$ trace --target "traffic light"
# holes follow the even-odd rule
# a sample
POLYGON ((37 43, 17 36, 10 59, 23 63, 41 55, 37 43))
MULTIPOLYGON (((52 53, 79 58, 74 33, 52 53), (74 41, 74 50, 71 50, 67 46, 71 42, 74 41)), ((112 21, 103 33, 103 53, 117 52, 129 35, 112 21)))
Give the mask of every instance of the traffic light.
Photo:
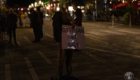
POLYGON ((21 8, 21 12, 22 11, 25 9, 21 8))

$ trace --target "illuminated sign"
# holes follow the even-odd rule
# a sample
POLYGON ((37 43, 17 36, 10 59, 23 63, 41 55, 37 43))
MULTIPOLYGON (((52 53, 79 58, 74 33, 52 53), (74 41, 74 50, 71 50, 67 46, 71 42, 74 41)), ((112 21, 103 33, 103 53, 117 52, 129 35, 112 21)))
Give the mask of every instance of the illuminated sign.
POLYGON ((62 28, 62 49, 85 49, 85 43, 84 28, 83 27, 79 27, 77 25, 75 29, 72 29, 72 26, 67 25, 63 25, 62 28))
POLYGON ((47 2, 43 2, 43 4, 46 4, 50 2, 48 0, 47 2))

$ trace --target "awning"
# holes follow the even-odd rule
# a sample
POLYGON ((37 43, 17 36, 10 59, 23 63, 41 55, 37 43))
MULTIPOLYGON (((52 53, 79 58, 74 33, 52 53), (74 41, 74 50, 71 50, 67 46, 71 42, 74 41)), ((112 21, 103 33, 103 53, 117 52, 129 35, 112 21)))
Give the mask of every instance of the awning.
POLYGON ((130 2, 126 2, 128 3, 121 3, 115 6, 118 7, 122 7, 130 5, 130 2))
MULTIPOLYGON (((130 1, 126 3, 121 3, 114 7, 122 7, 130 5, 130 1)), ((138 3, 137 2, 133 2, 132 5, 134 10, 136 10, 138 7, 138 3)))

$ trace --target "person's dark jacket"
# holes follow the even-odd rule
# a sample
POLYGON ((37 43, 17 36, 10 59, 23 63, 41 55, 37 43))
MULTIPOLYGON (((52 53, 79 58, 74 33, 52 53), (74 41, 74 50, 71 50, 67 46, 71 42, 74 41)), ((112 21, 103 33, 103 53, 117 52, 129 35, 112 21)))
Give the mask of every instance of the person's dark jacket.
POLYGON ((78 26, 82 26, 82 14, 81 9, 76 9, 76 14, 75 12, 76 17, 75 21, 77 22, 75 24, 78 26))
POLYGON ((43 25, 43 13, 39 11, 39 13, 38 11, 40 19, 41 21, 41 25, 43 25))
POLYGON ((37 28, 41 26, 40 18, 38 13, 34 11, 33 12, 30 16, 30 19, 31 23, 30 24, 32 25, 29 25, 33 28, 37 28))
POLYGON ((16 15, 12 13, 11 13, 7 16, 7 20, 8 28, 17 28, 17 22, 18 18, 17 20, 17 15, 16 15))
POLYGON ((70 20, 66 21, 63 19, 61 12, 56 12, 52 19, 53 19, 53 28, 54 40, 57 42, 61 42, 62 34, 61 35, 62 31, 62 25, 71 25, 70 22, 70 20))

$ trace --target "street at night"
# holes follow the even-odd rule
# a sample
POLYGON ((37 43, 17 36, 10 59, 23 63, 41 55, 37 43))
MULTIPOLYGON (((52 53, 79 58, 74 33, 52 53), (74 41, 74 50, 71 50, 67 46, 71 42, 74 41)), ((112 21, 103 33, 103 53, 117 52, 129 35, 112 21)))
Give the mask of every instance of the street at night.
MULTIPOLYGON (((116 22, 114 27, 111 26, 113 25, 109 22, 94 22, 84 21, 83 24, 85 30, 86 48, 86 49, 74 52, 72 61, 73 65, 73 76, 77 77, 80 80, 124 80, 124 74, 127 72, 133 72, 135 79, 135 80, 139 80, 140 78, 140 45, 140 30, 137 26, 133 26, 130 29, 128 25, 126 25, 117 23, 116 22)), ((55 78, 57 77, 57 60, 58 56, 57 47, 56 43, 53 38, 53 30, 52 21, 51 21, 47 18, 45 18, 44 25, 44 37, 43 41, 36 43, 32 43, 33 39, 34 41, 34 36, 32 28, 17 28, 17 41, 18 45, 12 44, 8 44, 4 45, 0 44, 1 51, 0 58, 0 80, 49 80, 50 77, 55 78)), ((26 27, 29 27, 29 22, 27 21, 26 27)), ((65 71, 64 69, 64 73, 66 73, 65 71)))

